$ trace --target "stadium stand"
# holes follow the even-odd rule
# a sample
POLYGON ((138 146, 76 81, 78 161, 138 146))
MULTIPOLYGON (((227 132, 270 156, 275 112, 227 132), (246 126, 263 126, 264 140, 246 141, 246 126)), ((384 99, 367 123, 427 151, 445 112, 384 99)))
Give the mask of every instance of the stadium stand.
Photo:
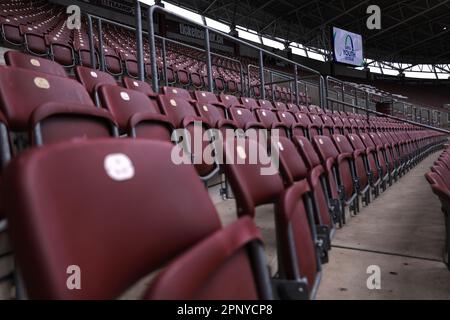
MULTIPOLYGON (((0 199, 0 227, 11 239, 15 263, 14 282, 17 298, 46 299, 116 299, 139 281, 152 274, 148 288, 133 298, 157 299, 315 299, 337 230, 347 224, 350 217, 358 214, 428 156, 442 148, 447 141, 446 135, 431 129, 387 117, 329 110, 312 104, 311 97, 301 93, 297 105, 291 88, 276 86, 263 100, 258 72, 248 74, 251 92, 246 92, 238 64, 248 65, 254 62, 242 57, 213 56, 212 76, 214 92, 208 92, 207 68, 202 51, 168 42, 164 58, 161 45, 157 45, 158 76, 151 73, 148 41, 144 41, 146 80, 139 81, 136 40, 134 32, 109 24, 103 26, 103 53, 97 31, 94 35, 94 48, 89 48, 88 21, 83 19, 80 30, 66 29, 64 8, 44 0, 28 1, 18 0, 0 4, 2 40, 19 51, 9 51, 4 54, 6 66, 0 66, 0 142, 1 162, 0 199), (236 222, 222 227, 217 211, 208 194, 208 185, 223 177, 230 187, 236 204, 236 222), (262 245, 266 240, 257 223, 257 207, 271 204, 277 260, 274 267, 262 245), (182 131, 194 139, 198 122, 203 140, 199 151, 191 138, 183 139, 189 165, 174 165, 171 155, 182 131), (241 129, 234 135, 223 139, 223 150, 213 152, 214 163, 205 163, 203 154, 216 139, 208 133, 212 129, 241 129), (249 162, 252 147, 261 150, 266 158, 279 157, 280 167, 273 175, 261 175, 262 165, 249 162), (82 266, 86 281, 82 291, 66 290, 66 268, 74 262, 82 266), (258 139, 238 134, 253 129, 279 134, 266 148, 258 139), (153 76, 160 80, 161 91, 154 91, 150 83, 153 76), (95 67, 90 60, 91 49, 95 51, 95 67), (218 157, 222 151, 227 161, 221 164, 218 157)), ((441 202, 447 225, 447 265, 449 256, 450 236, 449 200, 450 194, 450 151, 448 147, 426 177, 441 202)))

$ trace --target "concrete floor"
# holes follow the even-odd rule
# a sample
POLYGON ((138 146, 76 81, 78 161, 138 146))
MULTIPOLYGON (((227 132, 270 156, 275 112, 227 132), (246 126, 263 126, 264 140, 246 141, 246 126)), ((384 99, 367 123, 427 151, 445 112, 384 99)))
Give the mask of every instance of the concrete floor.
MULTIPOLYGON (((443 262, 445 232, 443 216, 438 198, 433 194, 424 176, 440 153, 436 153, 426 159, 377 198, 367 207, 363 208, 358 216, 351 217, 343 228, 337 231, 333 241, 333 248, 330 253, 330 262, 323 266, 323 277, 316 299, 450 299, 450 273, 443 262), (369 276, 367 269, 371 265, 379 266, 381 273, 381 289, 369 290, 366 283, 369 276)), ((272 275, 276 272, 276 256, 275 233, 272 211, 270 205, 258 209, 256 223, 262 230, 272 275)), ((216 188, 209 191, 225 225, 236 219, 234 200, 221 201, 216 188)))

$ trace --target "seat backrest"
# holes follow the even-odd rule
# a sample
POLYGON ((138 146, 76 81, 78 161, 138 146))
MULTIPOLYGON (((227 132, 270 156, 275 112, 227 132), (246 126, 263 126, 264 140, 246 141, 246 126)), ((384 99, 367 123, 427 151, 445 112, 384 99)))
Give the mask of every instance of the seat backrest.
POLYGON ((180 88, 174 87, 162 87, 162 93, 166 96, 170 97, 174 97, 178 99, 193 100, 194 100, 188 90, 180 88))
POLYGON ((96 94, 100 86, 107 84, 110 85, 117 85, 117 83, 114 78, 114 77, 109 74, 105 72, 100 71, 81 66, 77 66, 75 69, 75 74, 78 80, 86 89, 94 100, 96 95, 96 94))
POLYGON ((247 109, 251 110, 259 108, 259 106, 256 100, 252 98, 246 97, 241 97, 241 104, 247 109))
POLYGON ((358 134, 349 134, 347 135, 348 137, 350 142, 355 150, 365 150, 366 148, 365 144, 364 143, 358 134))
POLYGON ((294 136, 293 139, 294 144, 296 145, 302 156, 304 161, 308 168, 308 169, 312 169, 316 167, 317 166, 321 165, 321 161, 317 152, 314 148, 313 144, 305 137, 298 136, 294 136))
POLYGON ((195 99, 199 104, 206 103, 219 103, 219 100, 215 94, 211 92, 201 91, 195 91, 194 93, 195 99))
POLYGON ((236 96, 224 94, 220 94, 220 99, 221 103, 227 107, 236 106, 241 105, 241 104, 236 96))
POLYGON ((283 180, 277 170, 271 174, 264 174, 262 169, 269 168, 269 164, 263 164, 260 155, 267 157, 267 147, 255 140, 244 138, 238 138, 225 141, 224 146, 224 153, 226 160, 225 171, 228 177, 236 199, 238 214, 240 216, 246 215, 254 217, 256 206, 275 202, 277 198, 284 190, 283 180))
POLYGON ((175 127, 179 128, 183 128, 183 120, 187 117, 198 117, 197 109, 194 102, 186 100, 182 98, 173 97, 162 95, 158 96, 158 101, 162 109, 172 122, 175 127))
POLYGON ((339 156, 339 152, 334 144, 330 138, 326 136, 314 136, 312 139, 314 146, 321 158, 323 163, 325 163, 329 157, 335 159, 339 156))
POLYGON ((270 128, 271 125, 277 123, 279 123, 279 121, 276 114, 272 111, 267 109, 260 108, 262 109, 257 109, 254 111, 258 120, 262 123, 263 123, 266 128, 270 128))
POLYGON ((37 72, 25 69, 12 67, 0 67, 0 91, 1 107, 10 129, 20 131, 27 130, 31 114, 39 107, 50 102, 59 103, 80 104, 95 107, 91 99, 85 89, 77 82, 70 79, 37 72))
POLYGON ((15 67, 23 68, 39 72, 48 74, 67 78, 68 77, 63 67, 59 64, 50 60, 34 56, 29 55, 16 51, 9 51, 4 54, 5 61, 8 66, 15 67))
POLYGON ((267 109, 273 109, 273 106, 271 102, 267 100, 263 100, 262 99, 258 100, 258 101, 260 108, 267 109))
POLYGON ((278 148, 277 147, 280 157, 280 165, 281 171, 287 182, 290 185, 297 181, 301 181, 307 177, 308 169, 302 157, 294 144, 290 139, 283 137, 279 137, 278 148))
POLYGON ((141 81, 127 77, 123 77, 123 83, 125 88, 135 90, 140 92, 148 96, 156 96, 151 86, 151 85, 144 81, 141 81))
POLYGON ((213 204, 191 165, 175 165, 171 159, 172 145, 168 143, 125 139, 115 140, 111 139, 52 146, 32 150, 11 163, 2 180, 2 204, 11 227, 15 253, 30 299, 115 299, 139 280, 166 266, 148 293, 148 297, 155 299, 170 298, 195 299, 220 297, 230 299, 234 297, 252 299, 258 298, 254 275, 244 245, 260 236, 250 221, 241 221, 235 228, 223 229, 213 204), (81 290, 70 290, 67 285, 68 273, 81 272, 81 290), (168 273, 174 279, 189 278, 188 282, 167 279, 168 273), (177 200, 172 199, 175 190, 177 200))
POLYGON ((129 130, 129 122, 132 116, 138 113, 148 112, 149 113, 162 114, 156 100, 150 98, 143 93, 134 90, 128 89, 113 85, 103 85, 99 91, 99 96, 103 107, 108 109, 111 113, 121 129, 124 130, 129 130))
POLYGON ((232 107, 229 109, 229 113, 231 117, 231 119, 235 121, 240 128, 245 128, 246 125, 252 123, 258 122, 256 118, 250 109, 243 108, 237 107, 232 107))
POLYGON ((355 151, 354 150, 351 144, 347 138, 347 137, 343 135, 336 134, 332 136, 332 140, 333 140, 335 145, 341 154, 342 153, 352 153, 355 151))

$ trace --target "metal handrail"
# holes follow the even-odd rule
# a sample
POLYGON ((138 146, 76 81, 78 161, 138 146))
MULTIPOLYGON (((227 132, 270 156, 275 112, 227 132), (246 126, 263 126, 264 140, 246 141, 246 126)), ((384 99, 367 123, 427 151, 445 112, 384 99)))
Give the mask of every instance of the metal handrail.
MULTIPOLYGON (((88 20, 88 29, 93 31, 92 23, 92 19, 96 19, 97 21, 104 22, 135 32, 139 29, 139 24, 137 28, 133 27, 101 17, 91 14, 87 14, 88 20)), ((200 48, 196 47, 182 42, 157 35, 154 36, 159 39, 163 42, 169 42, 173 43, 189 48, 197 50, 201 52, 205 52, 207 50, 200 48)), ((240 74, 241 84, 244 81, 243 68, 242 62, 240 60, 228 57, 219 53, 211 52, 211 55, 225 59, 234 62, 238 63, 240 67, 240 74)), ((91 64, 95 67, 96 63, 95 50, 91 50, 91 64)), ((141 42, 142 40, 142 34, 147 34, 149 33, 143 30, 142 29, 142 33, 137 32, 136 34, 138 43, 139 41, 138 34, 141 34, 141 42)), ((164 67, 163 76, 167 83, 167 71, 164 67)), ((101 24, 99 26, 99 39, 103 38, 102 37, 101 24)), ((104 72, 104 61, 99 68, 104 72)), ((100 59, 102 59, 104 55, 103 50, 100 54, 100 59)), ((220 66, 223 68, 236 71, 236 70, 226 67, 220 66)), ((143 65, 138 60, 138 68, 143 65)), ((94 47, 93 40, 92 36, 92 43, 89 47, 94 47)), ((165 58, 165 54, 163 52, 163 59, 165 58)), ((136 58, 139 60, 139 53, 136 58)), ((136 16, 138 16, 137 11, 136 12, 136 16)), ((141 71, 145 73, 144 69, 141 71)))
MULTIPOLYGON (((209 32, 213 32, 233 41, 259 51, 260 74, 264 68, 263 57, 264 54, 271 56, 295 66, 294 67, 295 71, 293 76, 297 76, 297 67, 317 75, 320 80, 320 88, 323 88, 324 79, 320 72, 293 61, 281 56, 275 54, 269 51, 220 31, 203 24, 200 24, 193 20, 170 11, 157 5, 149 6, 147 20, 149 27, 149 40, 151 52, 152 68, 152 72, 156 74, 157 68, 155 60, 156 58, 155 38, 154 21, 154 15, 155 11, 159 11, 186 21, 205 30, 205 43, 208 60, 210 60, 209 35, 209 32)), ((212 91, 211 67, 209 62, 207 68, 210 86, 210 91, 212 91)), ((159 86, 156 78, 152 77, 152 85, 154 90, 158 92, 159 86)), ((263 99, 265 99, 264 82, 263 76, 261 79, 261 94, 263 99)), ((323 98, 323 90, 319 90, 320 100, 320 105, 323 106, 324 99, 323 98)))

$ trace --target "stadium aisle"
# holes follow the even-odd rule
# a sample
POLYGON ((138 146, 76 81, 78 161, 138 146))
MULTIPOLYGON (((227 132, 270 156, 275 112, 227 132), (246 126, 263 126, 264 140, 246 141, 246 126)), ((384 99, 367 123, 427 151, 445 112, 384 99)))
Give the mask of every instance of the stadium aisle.
POLYGON ((323 266, 324 274, 317 298, 322 299, 450 299, 450 275, 443 261, 443 245, 445 235, 443 215, 440 209, 440 203, 436 201, 424 177, 425 173, 439 156, 439 152, 430 156, 390 188, 357 216, 350 219, 347 226, 337 232, 333 242, 333 248, 330 252, 330 263, 323 266), (381 272, 381 290, 368 290, 366 283, 369 276, 366 272, 370 265, 380 266, 381 272))

